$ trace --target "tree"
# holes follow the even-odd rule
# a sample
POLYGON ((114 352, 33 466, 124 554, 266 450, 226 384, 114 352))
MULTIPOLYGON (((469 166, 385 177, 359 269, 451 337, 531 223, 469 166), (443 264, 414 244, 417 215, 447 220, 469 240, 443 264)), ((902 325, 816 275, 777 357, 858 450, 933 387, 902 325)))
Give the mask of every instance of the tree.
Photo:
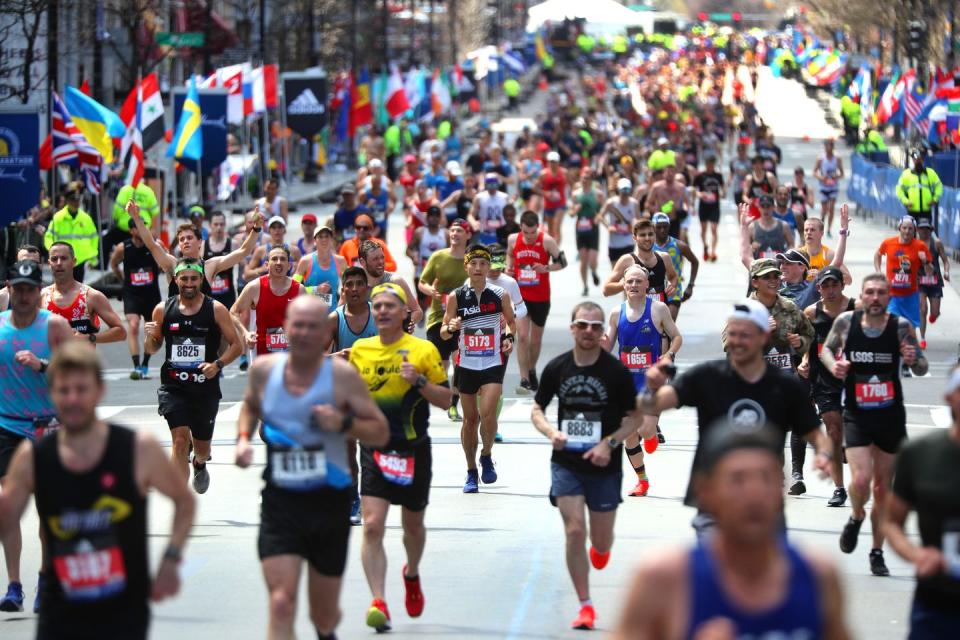
POLYGON ((46 40, 46 14, 49 7, 49 0, 3 0, 0 16, 0 103, 7 101, 17 101, 25 105, 30 101, 36 91, 42 90, 47 79, 45 46, 46 40), (44 64, 38 64, 42 59, 44 64))

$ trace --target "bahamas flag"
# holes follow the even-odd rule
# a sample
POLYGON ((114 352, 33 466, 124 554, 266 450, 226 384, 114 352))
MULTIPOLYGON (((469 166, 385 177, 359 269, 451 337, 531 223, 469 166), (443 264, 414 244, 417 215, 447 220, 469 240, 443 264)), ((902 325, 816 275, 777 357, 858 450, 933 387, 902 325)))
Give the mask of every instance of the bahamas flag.
POLYGON ((199 161, 203 154, 203 150, 201 130, 201 115, 198 92, 195 77, 191 81, 176 130, 172 140, 167 150, 167 157, 173 157, 179 159, 190 159, 199 161))
POLYGON ((119 116, 72 86, 67 86, 64 96, 66 108, 76 126, 91 145, 97 150, 107 163, 113 162, 113 145, 112 138, 122 138, 125 134, 126 128, 119 116))

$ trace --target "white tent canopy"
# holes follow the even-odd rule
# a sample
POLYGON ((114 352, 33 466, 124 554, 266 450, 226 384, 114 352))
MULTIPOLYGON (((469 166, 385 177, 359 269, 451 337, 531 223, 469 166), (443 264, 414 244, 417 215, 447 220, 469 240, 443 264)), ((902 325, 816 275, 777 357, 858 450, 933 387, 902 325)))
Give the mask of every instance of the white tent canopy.
POLYGON ((561 22, 565 19, 583 18, 587 24, 586 28, 590 33, 607 34, 622 33, 627 27, 640 25, 643 21, 642 15, 612 0, 549 0, 529 8, 527 31, 532 32, 538 29, 546 22, 561 22))

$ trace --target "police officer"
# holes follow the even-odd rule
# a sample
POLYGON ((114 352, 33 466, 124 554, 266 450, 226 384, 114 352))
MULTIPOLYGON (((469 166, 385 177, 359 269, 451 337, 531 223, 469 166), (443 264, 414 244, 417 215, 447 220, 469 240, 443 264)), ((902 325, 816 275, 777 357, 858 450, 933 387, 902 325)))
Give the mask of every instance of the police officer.
POLYGON ((896 187, 896 194, 910 215, 917 220, 932 219, 932 210, 942 196, 943 188, 940 178, 932 168, 924 167, 924 154, 918 149, 914 149, 909 156, 913 166, 906 167, 901 174, 896 187))
POLYGON ((66 204, 63 209, 55 213, 44 236, 44 246, 48 251, 54 242, 60 241, 65 242, 73 247, 76 263, 74 270, 74 279, 83 283, 86 263, 96 263, 99 253, 99 236, 96 224, 91 216, 80 208, 80 195, 84 185, 77 180, 68 185, 64 194, 66 204))

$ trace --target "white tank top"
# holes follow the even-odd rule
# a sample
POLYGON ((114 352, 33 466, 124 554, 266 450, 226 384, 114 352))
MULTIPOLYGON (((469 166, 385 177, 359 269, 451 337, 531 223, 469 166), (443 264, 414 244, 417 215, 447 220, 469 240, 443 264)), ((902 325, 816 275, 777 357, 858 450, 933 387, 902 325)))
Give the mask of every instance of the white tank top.
POLYGON ((625 221, 620 220, 614 215, 609 213, 611 227, 610 228, 610 236, 608 246, 611 248, 620 248, 632 246, 634 242, 632 234, 632 226, 636 216, 636 211, 637 203, 631 199, 625 204, 616 199, 613 204, 625 221))
POLYGON ((489 192, 485 191, 477 195, 478 205, 478 217, 480 224, 480 231, 484 233, 494 233, 497 229, 505 224, 503 213, 503 209, 508 203, 508 195, 499 191, 492 195, 489 192))
POLYGON ((282 216, 280 206, 281 202, 286 200, 284 197, 277 195, 272 204, 268 204, 265 197, 260 198, 257 202, 261 207, 261 209, 266 210, 265 214, 267 218, 274 216, 282 216))
POLYGON ((821 157, 820 164, 820 169, 822 174, 828 178, 822 183, 824 187, 832 187, 836 185, 836 177, 838 173, 838 167, 837 156, 834 155, 833 157, 828 159, 826 156, 821 157))
POLYGON ((420 276, 430 256, 436 251, 447 247, 447 244, 442 227, 438 229, 436 233, 430 232, 429 227, 423 227, 423 234, 418 249, 420 257, 420 261, 416 268, 416 277, 420 276))

